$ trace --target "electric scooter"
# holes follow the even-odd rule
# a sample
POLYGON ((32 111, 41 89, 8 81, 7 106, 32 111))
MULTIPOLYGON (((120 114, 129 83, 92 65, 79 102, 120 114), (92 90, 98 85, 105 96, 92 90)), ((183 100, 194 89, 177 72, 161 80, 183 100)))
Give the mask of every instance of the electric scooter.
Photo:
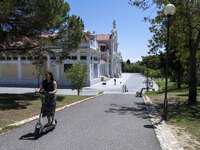
POLYGON ((50 124, 52 125, 47 126, 47 127, 43 125, 42 116, 43 109, 45 100, 46 95, 47 96, 49 96, 49 93, 45 91, 43 91, 38 93, 42 94, 42 96, 41 100, 42 104, 40 112, 38 121, 36 125, 35 126, 35 133, 34 131, 36 139, 38 137, 42 134, 46 133, 51 130, 55 129, 55 128, 57 124, 57 120, 55 118, 55 123, 50 124))

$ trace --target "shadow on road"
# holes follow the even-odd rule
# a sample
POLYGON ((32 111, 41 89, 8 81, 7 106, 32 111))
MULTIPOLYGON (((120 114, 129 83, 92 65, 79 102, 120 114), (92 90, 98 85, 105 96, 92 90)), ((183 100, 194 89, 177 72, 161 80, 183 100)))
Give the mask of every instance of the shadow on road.
POLYGON ((39 139, 35 137, 35 133, 29 133, 27 134, 26 134, 20 137, 19 139, 22 140, 35 140, 39 139))
POLYGON ((146 119, 150 118, 148 114, 148 112, 146 106, 144 102, 135 102, 134 105, 134 107, 126 106, 126 104, 115 104, 113 103, 109 105, 111 107, 107 110, 104 111, 107 113, 118 113, 120 115, 126 115, 131 114, 136 116, 140 118, 146 119))
POLYGON ((151 124, 152 125, 144 125, 145 128, 152 129, 156 129, 156 127, 155 126, 151 124))
POLYGON ((28 133, 24 135, 19 138, 21 140, 37 140, 43 136, 47 134, 49 134, 47 133, 54 131, 52 130, 54 129, 50 130, 47 132, 43 132, 39 135, 35 136, 37 135, 34 133, 28 133))

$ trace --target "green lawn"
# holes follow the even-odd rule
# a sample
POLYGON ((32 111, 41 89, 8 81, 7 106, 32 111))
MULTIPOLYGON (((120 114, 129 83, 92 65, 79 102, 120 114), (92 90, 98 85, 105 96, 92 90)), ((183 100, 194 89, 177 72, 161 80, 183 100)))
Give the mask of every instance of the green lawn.
MULTIPOLYGON (((200 91, 200 87, 198 87, 197 104, 193 106, 189 106, 187 105, 187 101, 189 93, 188 87, 187 85, 183 85, 181 89, 176 89, 176 84, 172 82, 169 82, 168 87, 168 123, 173 123, 181 127, 182 127, 196 138, 199 143, 200 141, 200 94, 199 96, 200 91)), ((160 113, 162 114, 164 95, 164 86, 165 86, 163 82, 159 82, 159 84, 162 88, 163 89, 162 91, 154 92, 146 92, 145 94, 150 97, 160 113)))

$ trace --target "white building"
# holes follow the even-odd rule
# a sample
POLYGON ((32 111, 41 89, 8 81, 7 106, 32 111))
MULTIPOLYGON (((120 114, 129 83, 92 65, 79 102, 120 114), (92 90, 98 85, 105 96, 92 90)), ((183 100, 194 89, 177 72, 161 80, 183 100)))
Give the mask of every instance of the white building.
MULTIPOLYGON (((101 81, 102 76, 113 78, 114 77, 120 77, 122 68, 121 69, 122 57, 118 50, 118 45, 116 25, 114 20, 113 24, 113 28, 110 34, 97 34, 88 32, 84 32, 82 42, 77 50, 70 53, 68 57, 62 60, 62 62, 56 62, 59 56, 59 52, 60 48, 55 46, 51 48, 58 52, 56 57, 46 53, 45 62, 46 60, 46 69, 52 71, 57 81, 59 86, 65 86, 69 85, 69 81, 66 79, 66 75, 65 73, 70 66, 75 63, 79 62, 87 64, 88 68, 88 72, 87 85, 92 85, 101 81)), ((22 56, 4 55, 0 60, 0 84, 11 85, 20 85, 24 86, 33 85, 33 86, 38 84, 37 71, 33 63, 36 58, 29 56, 22 56)))

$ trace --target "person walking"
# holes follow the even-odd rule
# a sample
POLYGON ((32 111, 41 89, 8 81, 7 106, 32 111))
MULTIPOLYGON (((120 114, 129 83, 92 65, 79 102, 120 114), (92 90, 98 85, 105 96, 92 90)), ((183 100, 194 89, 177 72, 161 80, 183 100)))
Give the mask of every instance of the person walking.
POLYGON ((114 78, 114 85, 116 85, 116 78, 114 78))

